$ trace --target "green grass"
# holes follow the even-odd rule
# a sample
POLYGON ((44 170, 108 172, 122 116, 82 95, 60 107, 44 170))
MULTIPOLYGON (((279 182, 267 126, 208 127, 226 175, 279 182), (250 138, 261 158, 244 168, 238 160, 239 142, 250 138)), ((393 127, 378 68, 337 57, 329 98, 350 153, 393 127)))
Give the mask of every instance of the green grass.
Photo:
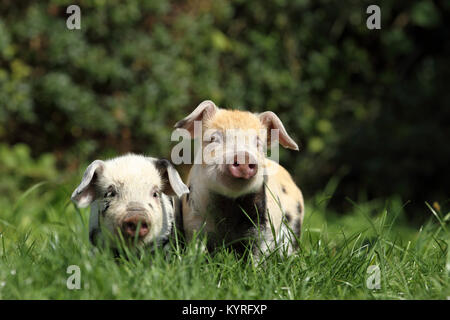
POLYGON ((0 299, 230 299, 447 299, 450 295, 449 277, 450 265, 448 250, 450 239, 445 215, 424 205, 424 214, 429 215, 428 222, 417 228, 408 225, 400 200, 394 198, 385 203, 373 201, 354 204, 352 211, 343 216, 336 215, 327 208, 328 197, 320 195, 308 200, 299 253, 284 259, 276 255, 270 256, 263 264, 257 265, 248 260, 240 260, 226 250, 220 250, 216 256, 209 256, 192 244, 183 251, 175 248, 167 253, 159 252, 117 262, 106 252, 93 253, 87 233, 88 210, 77 211, 69 200, 75 181, 60 184, 46 183, 36 185, 13 199, 0 198, 0 299), (66 286, 69 265, 79 265, 81 272, 81 290, 69 290, 66 286), (381 288, 377 290, 367 289, 367 269, 371 264, 380 267, 381 288))

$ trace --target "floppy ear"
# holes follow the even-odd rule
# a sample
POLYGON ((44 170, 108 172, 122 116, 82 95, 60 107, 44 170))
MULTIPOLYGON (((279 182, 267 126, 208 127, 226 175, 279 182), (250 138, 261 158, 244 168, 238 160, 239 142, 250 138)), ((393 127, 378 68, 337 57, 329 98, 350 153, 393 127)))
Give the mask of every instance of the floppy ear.
POLYGON ((164 186, 162 191, 166 194, 171 195, 176 195, 180 197, 184 194, 189 193, 189 189, 183 182, 177 171, 171 163, 166 159, 160 159, 156 161, 156 167, 160 172, 163 179, 167 181, 164 186))
POLYGON ((201 121, 212 118, 217 111, 219 110, 217 106, 211 100, 206 100, 199 104, 193 112, 183 119, 177 122, 174 127, 177 128, 183 128, 189 131, 191 135, 191 137, 195 138, 194 133, 194 121, 201 121))
POLYGON ((267 130, 267 137, 269 144, 271 137, 271 129, 278 129, 278 137, 279 142, 282 146, 286 148, 291 149, 298 151, 299 150, 298 146, 295 142, 287 133, 281 121, 276 114, 270 111, 267 111, 259 114, 260 121, 266 126, 267 130))
POLYGON ((104 169, 104 162, 100 160, 95 160, 88 166, 84 174, 80 185, 76 188, 72 194, 71 199, 79 208, 85 208, 95 200, 96 193, 94 183, 97 177, 97 175, 102 173, 104 169))

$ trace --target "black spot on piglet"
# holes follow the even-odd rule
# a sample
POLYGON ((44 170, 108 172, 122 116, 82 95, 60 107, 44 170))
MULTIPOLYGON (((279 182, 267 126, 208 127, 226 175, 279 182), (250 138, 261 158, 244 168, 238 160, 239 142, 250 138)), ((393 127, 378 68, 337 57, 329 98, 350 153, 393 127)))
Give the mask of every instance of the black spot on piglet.
POLYGON ((294 225, 293 230, 298 236, 299 237, 300 237, 301 231, 301 222, 299 217, 295 222, 294 225))
POLYGON ((292 218, 291 214, 290 213, 286 211, 285 214, 285 216, 288 222, 291 222, 292 218))
POLYGON ((302 206, 300 202, 298 202, 297 205, 297 209, 299 214, 303 213, 302 212, 302 206))

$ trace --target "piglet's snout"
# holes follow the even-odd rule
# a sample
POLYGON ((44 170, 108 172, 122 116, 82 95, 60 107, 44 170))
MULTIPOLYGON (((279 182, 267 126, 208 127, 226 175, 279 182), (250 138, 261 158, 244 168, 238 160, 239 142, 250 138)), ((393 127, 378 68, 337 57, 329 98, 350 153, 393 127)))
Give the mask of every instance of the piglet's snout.
POLYGON ((138 228, 139 228, 138 237, 142 238, 143 237, 149 233, 149 221, 144 216, 140 215, 134 215, 125 219, 124 220, 122 224, 122 230, 124 235, 130 237, 134 237, 136 234, 138 228))
POLYGON ((228 164, 227 167, 228 171, 232 177, 237 178, 245 179, 249 179, 256 175, 258 168, 255 159, 251 158, 248 153, 241 154, 235 155, 233 164, 228 164))
POLYGON ((121 227, 123 235, 129 237, 135 237, 137 232, 138 237, 141 238, 145 237, 150 231, 150 221, 145 213, 145 209, 139 206, 127 206, 127 216, 123 219, 121 227))

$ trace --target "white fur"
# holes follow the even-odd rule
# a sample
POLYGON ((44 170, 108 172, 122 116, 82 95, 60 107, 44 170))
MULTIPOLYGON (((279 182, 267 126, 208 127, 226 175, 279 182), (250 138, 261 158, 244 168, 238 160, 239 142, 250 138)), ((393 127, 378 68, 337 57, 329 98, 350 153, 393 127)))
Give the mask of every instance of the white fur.
MULTIPOLYGON (((127 154, 101 163, 101 168, 97 171, 95 184, 96 195, 94 200, 91 204, 91 215, 89 221, 89 229, 90 235, 95 232, 102 240, 108 238, 100 232, 102 228, 112 235, 117 235, 121 224, 127 213, 127 207, 131 203, 143 208, 150 223, 149 233, 139 243, 145 245, 167 239, 172 231, 175 222, 173 198, 161 192, 165 184, 170 182, 164 180, 155 164, 158 159, 134 154, 127 154), (117 194, 113 197, 104 197, 111 185, 116 188, 117 194), (153 197, 155 190, 158 194, 157 198, 153 197)), ((78 187, 73 194, 72 199, 77 195, 78 187)))

